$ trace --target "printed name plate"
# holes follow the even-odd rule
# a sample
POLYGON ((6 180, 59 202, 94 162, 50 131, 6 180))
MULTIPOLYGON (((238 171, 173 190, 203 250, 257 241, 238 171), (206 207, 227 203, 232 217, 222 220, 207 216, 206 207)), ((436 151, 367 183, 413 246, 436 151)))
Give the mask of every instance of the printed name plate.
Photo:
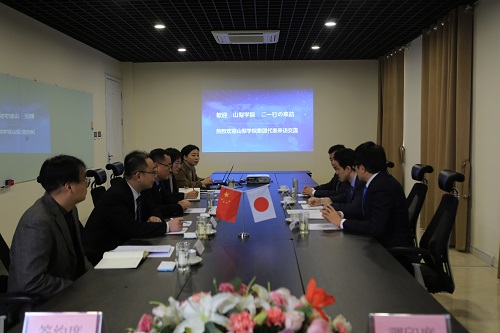
POLYGON ((83 333, 81 332, 101 333, 102 321, 102 312, 26 312, 23 327, 23 333, 83 333))
POLYGON ((369 333, 404 333, 408 332, 417 333, 451 333, 451 323, 449 314, 400 314, 378 313, 373 313, 369 315, 369 333))
POLYGON ((200 256, 202 255, 205 249, 204 245, 203 244, 199 239, 198 241, 196 241, 193 247, 194 247, 194 248, 200 256))

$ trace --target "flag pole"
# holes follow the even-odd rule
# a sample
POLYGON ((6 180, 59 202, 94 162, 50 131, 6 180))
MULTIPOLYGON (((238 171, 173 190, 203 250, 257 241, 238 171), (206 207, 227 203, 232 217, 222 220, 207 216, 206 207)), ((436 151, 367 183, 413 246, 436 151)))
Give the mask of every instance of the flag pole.
POLYGON ((243 216, 243 230, 242 232, 238 234, 238 238, 243 239, 249 238, 250 237, 249 233, 245 232, 245 212, 244 208, 245 204, 245 200, 244 198, 247 192, 243 191, 242 200, 243 198, 242 202, 243 208, 242 206, 243 216))

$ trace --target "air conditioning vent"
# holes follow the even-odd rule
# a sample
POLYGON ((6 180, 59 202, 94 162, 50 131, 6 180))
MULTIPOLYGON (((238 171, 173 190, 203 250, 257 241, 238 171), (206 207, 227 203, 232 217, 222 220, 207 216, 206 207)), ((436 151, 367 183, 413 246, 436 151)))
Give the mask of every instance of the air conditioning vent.
POLYGON ((212 32, 218 44, 264 44, 277 43, 278 41, 280 30, 244 30, 242 31, 212 31, 212 32))

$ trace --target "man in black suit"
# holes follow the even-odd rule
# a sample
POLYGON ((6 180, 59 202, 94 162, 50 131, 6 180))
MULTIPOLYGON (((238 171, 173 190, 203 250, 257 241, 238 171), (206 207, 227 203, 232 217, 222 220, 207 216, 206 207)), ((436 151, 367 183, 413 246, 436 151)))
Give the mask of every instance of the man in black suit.
POLYGON ((367 183, 358 178, 354 167, 355 161, 355 154, 353 150, 348 148, 336 150, 332 164, 340 181, 349 185, 349 187, 343 192, 330 197, 320 198, 313 197, 308 200, 308 202, 311 206, 332 205, 339 213, 341 217, 353 219, 356 218, 362 218, 362 201, 363 191, 367 183))
POLYGON ((157 216, 162 215, 155 207, 151 207, 147 201, 142 202, 141 192, 152 187, 155 180, 156 170, 153 162, 146 152, 134 151, 125 156, 124 167, 124 178, 117 180, 105 193, 92 212, 85 227, 83 235, 83 244, 87 257, 94 266, 102 259, 104 252, 112 250, 132 238, 143 238, 161 236, 168 231, 177 231, 182 229, 182 219, 173 219, 167 223, 157 216))
MULTIPOLYGON (((308 186, 304 186, 302 193, 311 197, 319 197, 317 198, 333 196, 337 194, 342 193, 350 186, 346 183, 342 183, 339 179, 337 173, 335 173, 332 179, 327 183, 316 186, 312 188, 308 186)), ((329 148, 328 152, 330 161, 333 167, 334 156, 335 152, 341 149, 344 149, 346 146, 339 144, 333 146, 329 148)))
POLYGON ((400 183, 386 172, 386 157, 384 148, 369 141, 357 147, 355 151, 356 161, 356 171, 359 179, 366 182, 366 188, 362 205, 363 218, 358 219, 342 218, 334 208, 328 205, 323 210, 323 217, 332 223, 343 228, 347 232, 369 235, 375 238, 386 248, 401 246, 411 246, 411 241, 407 206, 404 192, 400 183))
POLYGON ((160 210, 163 218, 179 215, 183 214, 184 210, 191 207, 191 203, 187 200, 184 199, 180 200, 169 190, 169 179, 171 175, 172 165, 171 159, 164 149, 158 148, 151 151, 149 155, 153 161, 157 170, 156 179, 151 189, 147 189, 142 192, 143 200, 149 200, 148 204, 160 210))

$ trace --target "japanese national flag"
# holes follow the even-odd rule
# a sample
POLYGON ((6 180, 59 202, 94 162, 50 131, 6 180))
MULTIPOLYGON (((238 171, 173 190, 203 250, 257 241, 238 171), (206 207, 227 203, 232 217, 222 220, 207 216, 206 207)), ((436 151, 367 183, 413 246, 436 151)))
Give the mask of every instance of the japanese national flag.
POLYGON ((252 190, 246 191, 247 196, 249 201, 253 216, 255 222, 259 222, 271 219, 276 218, 276 215, 269 189, 269 184, 252 190))

